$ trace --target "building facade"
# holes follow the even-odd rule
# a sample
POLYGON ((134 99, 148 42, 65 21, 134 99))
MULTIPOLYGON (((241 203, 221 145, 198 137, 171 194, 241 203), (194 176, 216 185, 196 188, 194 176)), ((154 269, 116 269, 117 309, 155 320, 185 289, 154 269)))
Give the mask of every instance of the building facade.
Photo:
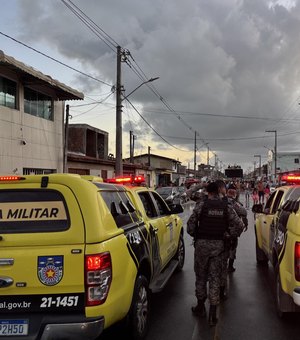
POLYGON ((72 100, 83 99, 83 94, 20 62, 0 51, 0 134, 1 138, 0 155, 0 174, 38 174, 58 172, 63 172, 64 136, 64 104, 65 100, 72 100))
MULTIPOLYGON (((300 152, 298 151, 294 151, 292 152, 277 152, 276 162, 277 172, 276 172, 278 175, 282 173, 291 172, 300 170, 300 152)), ((274 180, 275 172, 275 161, 274 152, 270 150, 268 154, 268 177, 273 180, 274 180)))

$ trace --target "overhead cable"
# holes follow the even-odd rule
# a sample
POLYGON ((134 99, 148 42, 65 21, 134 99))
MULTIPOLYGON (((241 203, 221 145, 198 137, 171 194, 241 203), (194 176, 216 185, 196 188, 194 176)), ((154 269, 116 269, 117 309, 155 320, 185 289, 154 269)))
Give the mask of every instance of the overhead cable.
POLYGON ((103 84, 108 86, 113 87, 113 85, 106 83, 106 82, 96 78, 79 70, 60 61, 38 50, 16 39, 0 31, 0 34, 18 43, 19 44, 23 45, 23 46, 32 50, 35 52, 40 54, 47 58, 60 64, 78 73, 103 84))

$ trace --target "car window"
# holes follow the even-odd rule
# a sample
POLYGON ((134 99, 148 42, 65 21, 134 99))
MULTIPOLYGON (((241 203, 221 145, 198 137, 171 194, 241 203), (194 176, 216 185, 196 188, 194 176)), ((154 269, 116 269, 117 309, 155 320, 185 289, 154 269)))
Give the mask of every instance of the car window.
POLYGON ((275 214, 278 208, 284 193, 285 192, 281 190, 280 189, 277 193, 272 209, 271 214, 275 214))
POLYGON ((267 201, 264 209, 266 210, 264 211, 270 210, 270 208, 273 202, 274 198, 276 194, 276 192, 273 192, 270 196, 267 201))
POLYGON ((139 192, 138 194, 141 200, 145 210, 146 214, 149 218, 154 218, 158 216, 157 212, 152 199, 149 192, 139 192))
POLYGON ((299 199, 300 197, 300 187, 295 187, 291 192, 289 196, 286 199, 294 201, 299 199))
POLYGON ((101 191, 100 194, 105 202, 113 217, 118 227, 123 227, 132 223, 137 222, 139 218, 136 213, 130 212, 130 208, 128 204, 129 201, 133 205, 129 197, 126 192, 110 191, 101 191))
POLYGON ((157 205, 159 211, 159 215, 163 215, 162 216, 169 214, 170 211, 166 203, 165 202, 157 193, 153 192, 152 193, 153 197, 157 205))
POLYGON ((135 210, 135 208, 135 207, 130 198, 126 192, 119 192, 120 196, 128 209, 133 221, 136 222, 140 221, 141 219, 135 210), (134 211, 131 210, 133 210, 134 208, 134 211))

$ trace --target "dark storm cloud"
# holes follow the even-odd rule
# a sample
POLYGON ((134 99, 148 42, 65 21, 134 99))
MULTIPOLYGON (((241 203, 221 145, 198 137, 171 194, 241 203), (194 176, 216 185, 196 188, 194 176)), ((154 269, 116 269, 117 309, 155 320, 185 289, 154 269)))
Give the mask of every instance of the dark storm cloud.
MULTIPOLYGON (((200 139, 207 139, 210 146, 224 163, 253 164, 253 154, 266 154, 266 147, 274 148, 274 135, 265 133, 265 129, 277 129, 279 138, 278 150, 294 150, 299 142, 296 134, 279 136, 300 129, 299 121, 289 122, 285 120, 299 117, 298 99, 299 95, 300 71, 299 56, 300 6, 298 0, 293 7, 286 8, 275 1, 251 0, 176 0, 172 1, 156 0, 147 1, 133 0, 86 1, 74 0, 77 5, 122 46, 129 49, 136 60, 148 77, 161 77, 153 85, 168 104, 179 113, 186 112, 221 114, 225 117, 211 117, 181 113, 181 121, 176 114, 151 113, 149 109, 167 110, 165 106, 144 86, 132 95, 131 101, 144 108, 143 116, 161 136, 170 136, 169 141, 179 147, 193 149, 194 130, 198 133, 198 148, 204 143, 200 139), (226 118, 226 115, 266 117, 270 120, 226 118), (239 138, 264 136, 265 138, 243 140, 239 138)), ((45 42, 67 57, 81 63, 85 68, 110 83, 115 83, 116 54, 88 30, 60 1, 19 1, 22 34, 26 41, 36 41, 45 42)), ((141 82, 130 69, 123 65, 123 81, 127 94, 141 82)), ((137 117, 139 123, 134 125, 137 135, 150 129, 137 117)), ((160 143, 159 148, 166 148, 166 144, 154 133, 153 139, 160 143)), ((133 128, 125 125, 125 132, 133 128)))

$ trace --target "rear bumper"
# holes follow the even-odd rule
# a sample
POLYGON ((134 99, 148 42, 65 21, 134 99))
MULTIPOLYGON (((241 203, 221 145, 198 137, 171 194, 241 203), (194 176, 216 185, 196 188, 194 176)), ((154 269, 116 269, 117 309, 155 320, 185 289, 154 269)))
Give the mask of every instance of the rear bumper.
POLYGON ((293 300, 296 305, 300 306, 300 287, 298 287, 294 289, 293 292, 293 300))
POLYGON ((38 340, 36 339, 45 340, 68 340, 93 340, 100 336, 103 331, 105 320, 103 316, 96 318, 87 318, 81 314, 45 314, 34 313, 30 314, 22 314, 6 315, 0 314, 0 319, 28 320, 29 326, 29 334, 26 336, 17 336, 19 337, 10 336, 0 337, 0 339, 19 340, 38 340))

